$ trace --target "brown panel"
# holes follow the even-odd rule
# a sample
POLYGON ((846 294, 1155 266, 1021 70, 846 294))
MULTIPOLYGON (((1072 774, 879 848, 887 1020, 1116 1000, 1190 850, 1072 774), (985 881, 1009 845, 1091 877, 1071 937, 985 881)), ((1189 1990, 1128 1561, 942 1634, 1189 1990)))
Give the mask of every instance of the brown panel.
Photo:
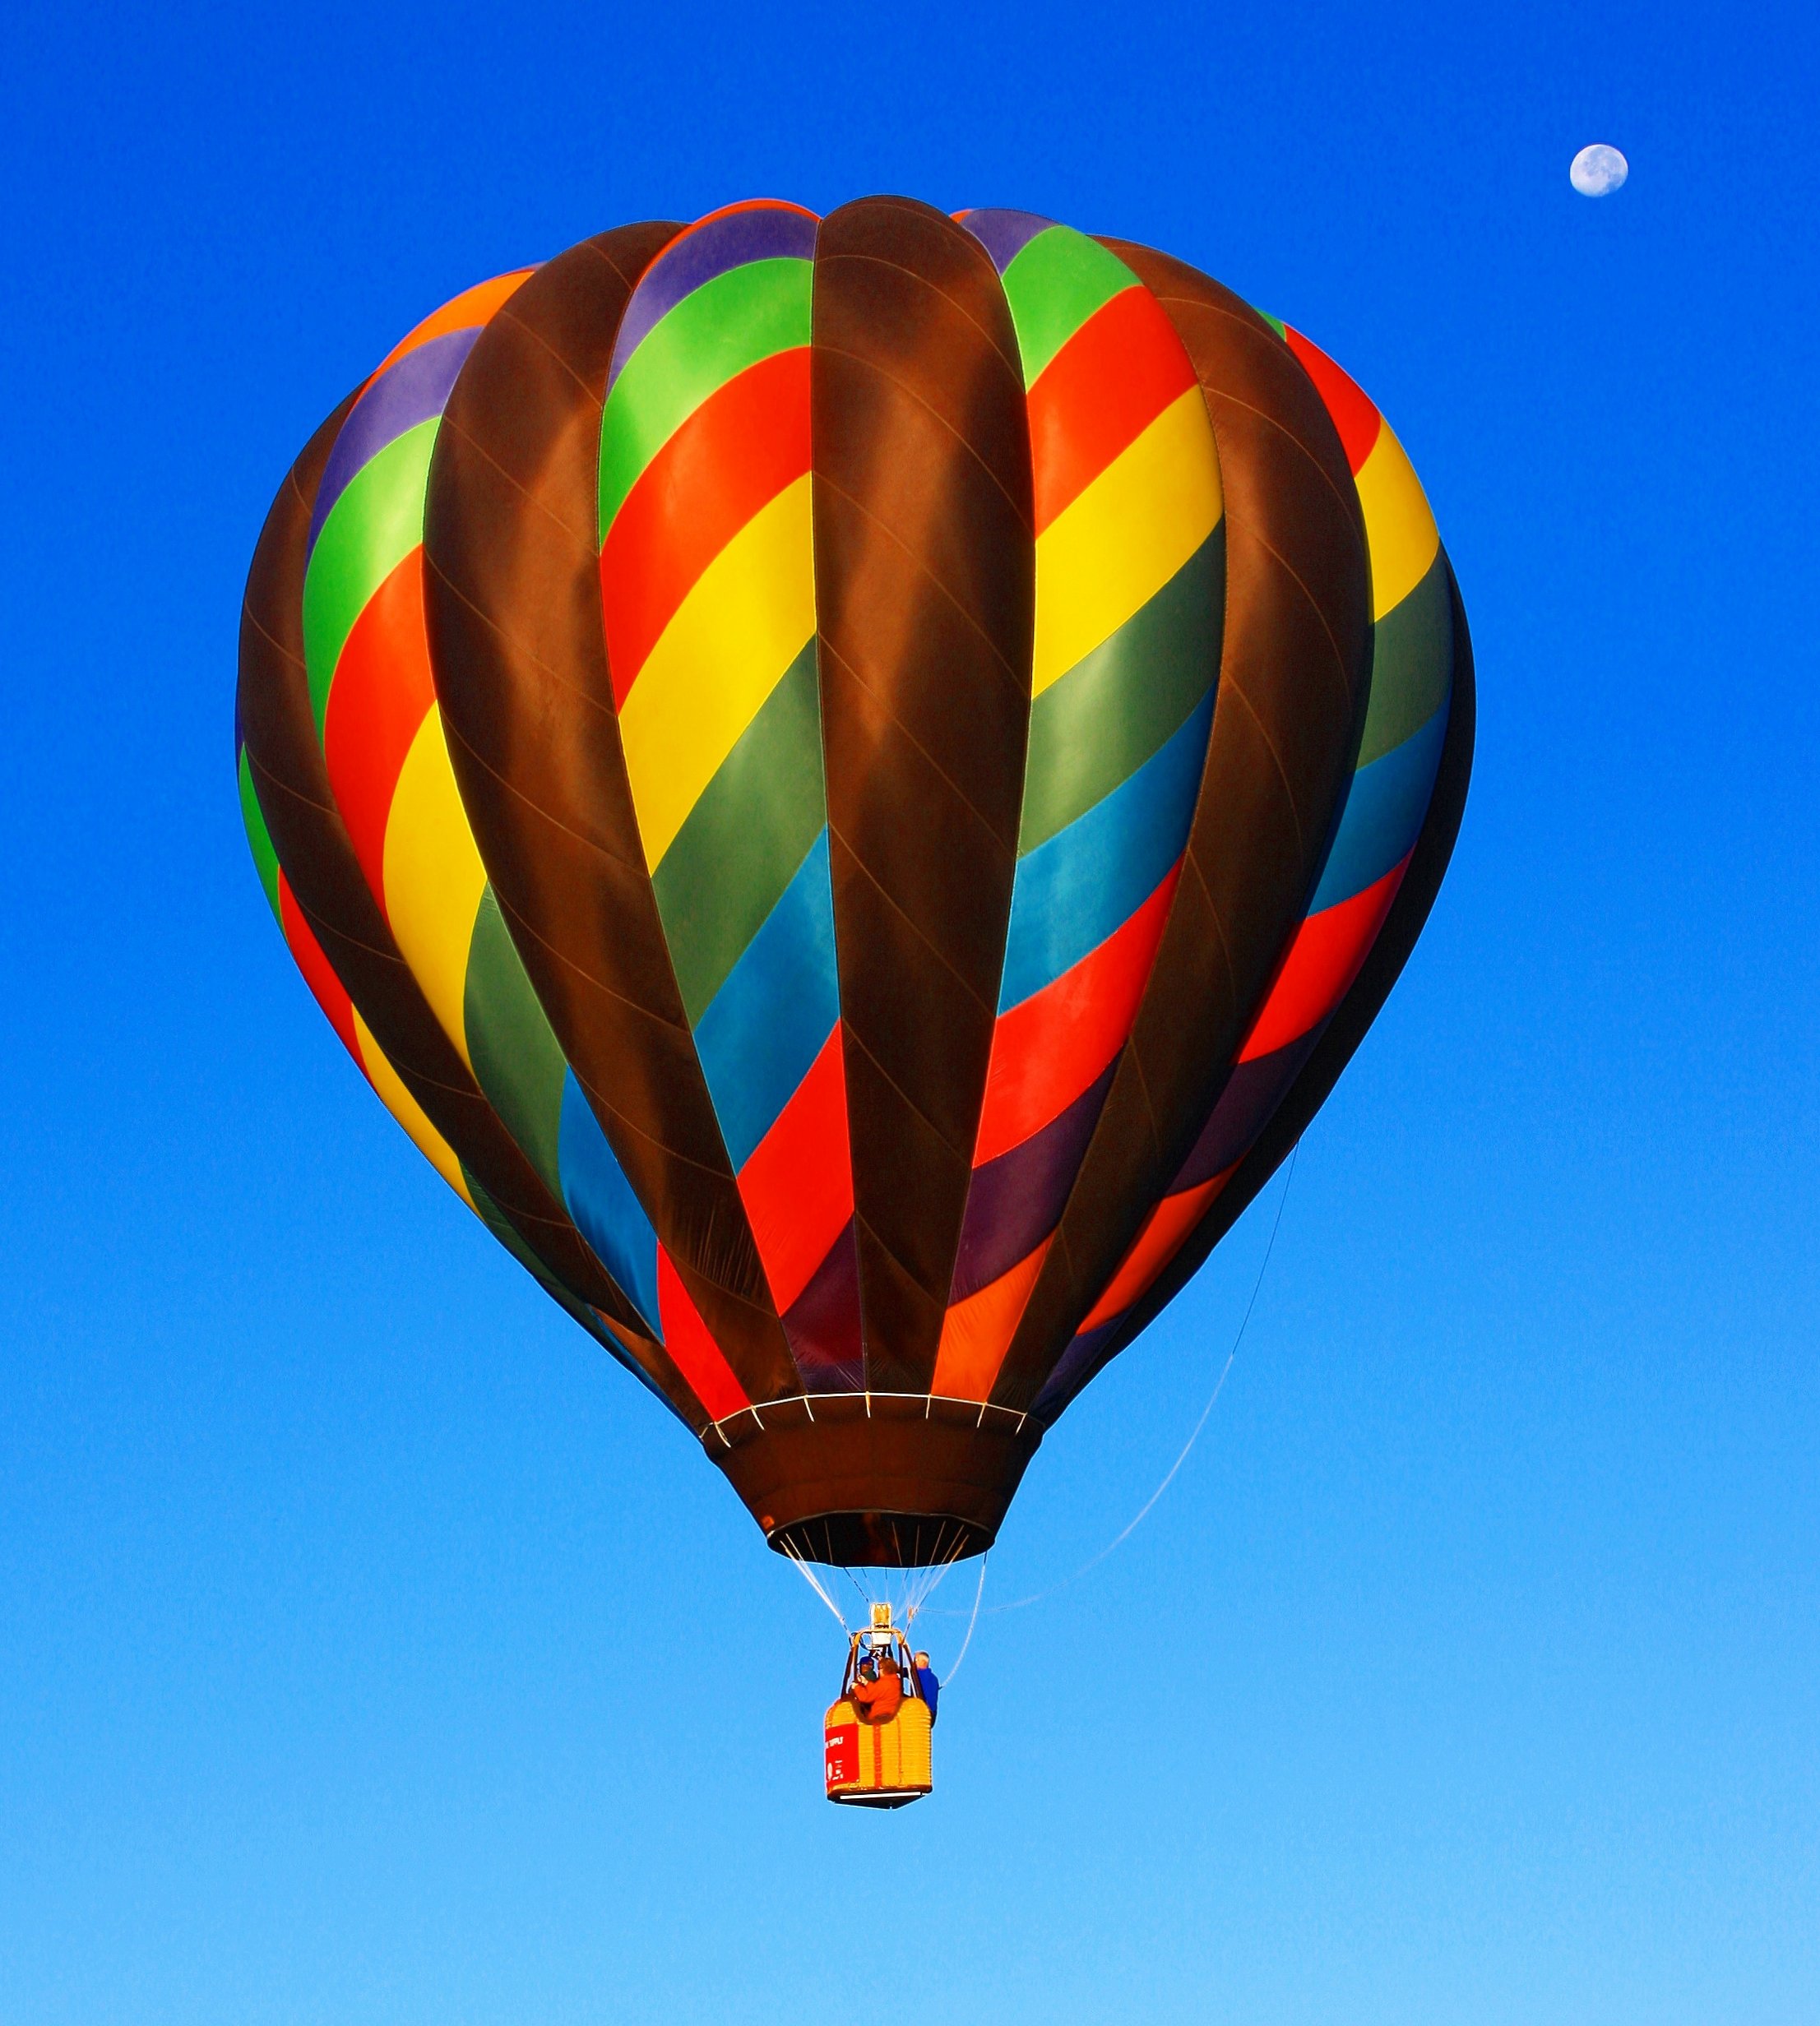
POLYGON ((868 1384, 874 1390, 925 1393, 931 1381, 965 1205, 989 1053, 1009 912, 1028 735, 1035 589, 1029 427, 1015 331, 996 272, 979 241, 940 212, 909 200, 878 197, 845 206, 822 222, 817 246, 813 322, 813 509, 820 687, 868 1384))
POLYGON ((377 1043, 438 1131, 536 1257, 572 1293, 612 1316, 640 1336, 639 1361, 691 1427, 704 1426, 704 1413, 663 1350, 646 1340, 644 1323, 600 1264, 498 1117, 422 996, 368 886, 334 798, 313 718, 303 656, 301 609, 311 511, 321 472, 354 396, 350 395, 315 434, 286 479, 266 519, 249 573, 242 613, 238 705, 240 727, 261 806, 294 899, 377 1043))
POLYGON ((796 1394, 801 1386, 768 1290, 681 1001, 637 830, 609 680, 599 581, 598 466, 602 406, 614 341, 627 300, 648 263, 681 228, 649 223, 607 232, 549 262, 517 290, 477 340, 447 407, 433 462, 425 516, 426 595, 433 671, 460 789, 504 918, 567 1057, 691 1296, 752 1399, 796 1394))
POLYGON ((1428 918, 1454 849, 1466 800, 1475 738, 1476 698, 1474 663, 1466 613, 1449 566, 1456 655, 1449 718, 1434 789, 1408 870, 1363 967, 1300 1072, 1239 1168, 1169 1265, 1113 1337, 1096 1370, 1136 1338, 1186 1284, 1292 1150, 1329 1094, 1400 977, 1428 918))
POLYGON ((735 1419, 705 1445, 777 1551, 834 1564, 915 1566, 941 1563, 988 1550, 1043 1432, 1034 1421, 964 1403, 844 1394, 790 1406, 735 1419))
POLYGON ((1334 425, 1306 375, 1272 328, 1232 293, 1180 261, 1125 242, 1105 241, 1155 293, 1180 334, 1200 378, 1217 442, 1225 498, 1226 600, 1219 688, 1207 760, 1180 886, 1139 1014, 1063 1219, 993 1392, 1003 1405, 1027 1408, 1184 1158, 1227 1076, 1238 1046, 1302 909, 1352 763, 1368 685, 1371 612, 1368 555, 1356 494, 1334 425))

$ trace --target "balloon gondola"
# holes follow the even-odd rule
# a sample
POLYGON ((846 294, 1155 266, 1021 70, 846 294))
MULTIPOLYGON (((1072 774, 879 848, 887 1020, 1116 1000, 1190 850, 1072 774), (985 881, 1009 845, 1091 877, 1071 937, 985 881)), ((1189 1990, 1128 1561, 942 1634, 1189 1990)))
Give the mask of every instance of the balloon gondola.
POLYGON ((831 1802, 876 1809, 896 1810, 933 1791, 932 1732, 935 1716, 923 1672, 916 1666, 905 1629, 895 1622, 890 1603, 872 1604, 868 1623, 851 1633, 841 1693, 824 1719, 825 1789, 831 1802))
POLYGON ((1009 210, 945 213, 887 197, 816 215, 780 201, 618 229, 458 296, 410 333, 318 428, 279 491, 254 554, 243 613, 235 740, 242 812, 265 891, 299 968, 373 1088, 457 1194, 573 1319, 692 1432, 777 1550, 806 1563, 937 1567, 989 1548, 1044 1432, 1185 1283, 1296 1141, 1382 1005, 1431 909, 1461 818, 1474 741, 1472 659, 1455 580, 1415 472, 1370 400, 1313 343, 1170 256, 1009 210))

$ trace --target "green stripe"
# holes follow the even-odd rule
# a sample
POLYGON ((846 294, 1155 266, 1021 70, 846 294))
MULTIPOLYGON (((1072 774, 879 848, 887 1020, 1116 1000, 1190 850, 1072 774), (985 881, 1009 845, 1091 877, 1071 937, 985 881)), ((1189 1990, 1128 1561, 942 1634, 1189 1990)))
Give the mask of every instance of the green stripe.
POLYGON ((1063 345, 1096 309, 1137 281, 1132 271, 1096 241, 1067 227, 1057 224, 1039 234, 1020 251, 1004 271, 1003 284, 1018 338, 1026 386, 1031 386, 1063 345))
POLYGON ((1287 343, 1287 327, 1284 321, 1253 305, 1250 305, 1257 314, 1265 321, 1281 340, 1287 343))
POLYGON ((484 891, 470 946, 465 983, 464 1022, 475 1075, 490 1104, 558 1202, 563 1201, 558 1154, 562 1100, 567 1065, 526 973, 489 883, 484 891))
POLYGON ((492 1235, 551 1298, 593 1336, 607 1344, 623 1362, 623 1353, 587 1305, 552 1273, 522 1237, 496 1201, 483 1189, 464 1163, 461 1169, 477 1212, 492 1235))
POLYGON ((794 876, 827 821, 815 650, 812 637, 785 673, 695 805, 653 876, 653 886, 685 1007, 692 1025, 698 1020, 794 876))
POLYGON ((1174 576, 1113 635, 1033 701, 1019 854, 1027 854, 1100 801, 1158 751, 1192 713, 1216 680, 1222 637, 1225 565, 1223 522, 1174 576))
POLYGON ((360 469, 338 499, 319 531, 308 567, 303 601, 306 665, 317 731, 322 733, 336 666, 346 639, 364 605, 392 571, 423 539, 424 487, 439 419, 433 417, 412 428, 382 450, 360 469))
POLYGON ((519 1234, 498 1205, 478 1183, 465 1164, 461 1170, 479 1215, 494 1237, 559 1307, 613 1356, 614 1359, 674 1413, 674 1408, 655 1382, 586 1302, 555 1277, 519 1234))
POLYGON ((248 758, 243 745, 238 754, 237 774, 240 808, 255 866, 275 919, 283 927, 279 891, 279 865, 276 849, 262 814, 251 775, 248 758))
POLYGON ((615 515, 641 473, 677 428, 717 388, 762 358, 810 341, 813 262, 798 257, 753 261, 728 271, 691 293, 665 315, 640 343, 613 386, 603 413, 600 469, 600 537, 603 544, 615 515))
POLYGON ((1434 560, 1418 585, 1374 626, 1371 688, 1358 765, 1362 767, 1398 746, 1429 719, 1447 696, 1452 678, 1453 654, 1452 603, 1445 560, 1438 547, 1434 560))

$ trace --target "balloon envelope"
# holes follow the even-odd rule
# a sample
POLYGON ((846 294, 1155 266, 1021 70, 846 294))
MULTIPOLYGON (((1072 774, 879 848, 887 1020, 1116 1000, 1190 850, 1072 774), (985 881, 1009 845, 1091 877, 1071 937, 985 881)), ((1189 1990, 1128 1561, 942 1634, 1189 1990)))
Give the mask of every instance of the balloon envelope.
POLYGON ((242 805, 261 878, 298 965, 373 1086, 445 1177, 567 1310, 692 1427, 777 1547, 830 1561, 927 1564, 989 1546, 1044 1430, 1190 1273, 1307 1124, 1394 981, 1433 903, 1463 807, 1472 743, 1471 664, 1457 592, 1419 483, 1376 408, 1319 349, 1179 261, 1016 211, 941 212, 882 197, 818 217, 775 201, 614 231, 458 298, 414 331, 317 433, 274 504, 248 580, 236 722, 242 805))

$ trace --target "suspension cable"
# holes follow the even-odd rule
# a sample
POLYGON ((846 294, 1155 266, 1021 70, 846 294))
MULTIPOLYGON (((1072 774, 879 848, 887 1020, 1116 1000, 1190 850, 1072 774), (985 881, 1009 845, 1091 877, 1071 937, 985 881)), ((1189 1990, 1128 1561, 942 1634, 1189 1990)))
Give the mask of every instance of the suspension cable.
MULTIPOLYGON (((1072 1585, 1116 1551, 1133 1533, 1157 1504, 1188 1459, 1214 1408, 1234 1362, 1256 1307, 1278 1235, 1299 1150, 1299 1140, 1291 1153, 1268 1241, 1249 1298, 1230 1348, 1208 1399, 1185 1444, 1155 1490, 1121 1532, 1072 1573, 1040 1592, 986 1607, 986 1615, 997 1615, 1030 1607, 1072 1585)), ((975 1609, 977 1617, 980 1607, 976 1598, 975 1609)))
POLYGON ((784 1542, 785 1552, 823 1603, 836 1617, 845 1634, 848 1630, 845 1618, 821 1580, 796 1550, 793 1543, 786 1538, 784 1542))
POLYGON ((989 1555, 982 1554, 981 1567, 971 1614, 961 1649, 947 1678, 947 1685, 951 1686, 966 1656, 979 1614, 984 1585, 989 1555))

